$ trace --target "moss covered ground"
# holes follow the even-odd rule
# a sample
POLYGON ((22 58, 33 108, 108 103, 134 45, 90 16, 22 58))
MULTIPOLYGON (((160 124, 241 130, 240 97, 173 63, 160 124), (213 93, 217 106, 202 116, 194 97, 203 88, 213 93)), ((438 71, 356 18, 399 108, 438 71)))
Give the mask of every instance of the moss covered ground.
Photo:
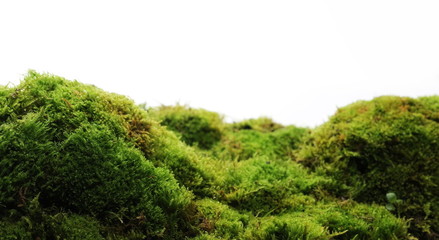
POLYGON ((369 101, 360 101, 340 109, 328 122, 314 129, 281 125, 268 118, 251 119, 235 123, 226 123, 218 113, 179 105, 155 107, 137 106, 127 97, 103 91, 99 88, 48 74, 39 74, 31 70, 18 86, 0 86, 0 239, 288 239, 437 239, 439 231, 438 227, 439 97, 433 96, 415 99, 399 97, 382 97, 369 101))

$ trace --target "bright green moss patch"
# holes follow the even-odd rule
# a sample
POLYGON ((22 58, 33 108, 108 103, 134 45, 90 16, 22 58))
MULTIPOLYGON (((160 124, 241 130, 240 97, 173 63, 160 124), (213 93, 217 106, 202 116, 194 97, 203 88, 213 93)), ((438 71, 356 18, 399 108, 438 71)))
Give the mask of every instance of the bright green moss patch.
POLYGON ((329 232, 333 232, 344 233, 334 238, 337 239, 400 239, 407 235, 406 221, 402 219, 395 219, 383 206, 359 204, 348 200, 335 202, 317 203, 315 207, 309 208, 304 212, 315 216, 316 221, 326 227, 329 232))
POLYGON ((306 165, 335 177, 336 180, 351 187, 350 193, 355 199, 365 202, 374 202, 386 205, 386 193, 394 192, 402 201, 394 212, 408 218, 413 218, 411 223, 412 229, 419 237, 425 234, 425 238, 435 236, 439 230, 439 214, 432 214, 439 211, 439 123, 437 118, 439 97, 433 96, 416 99, 397 97, 384 97, 376 98, 371 101, 360 101, 340 109, 329 121, 315 130, 300 150, 297 159, 306 165))
POLYGON ((383 207, 375 206, 369 206, 348 201, 342 202, 325 202, 313 200, 304 201, 302 207, 279 214, 266 216, 262 215, 254 215, 245 211, 243 212, 211 199, 204 199, 197 202, 198 208, 198 225, 201 231, 202 235, 194 239, 309 239, 395 239, 405 239, 407 235, 406 222, 401 219, 397 219, 383 207))
POLYGON ((206 191, 206 187, 208 187, 212 179, 212 176, 205 172, 201 163, 205 157, 195 149, 186 145, 185 143, 181 142, 173 132, 167 131, 160 126, 151 129, 149 136, 155 140, 149 145, 155 150, 151 153, 147 154, 147 158, 155 164, 156 166, 168 168, 172 171, 175 178, 182 184, 196 193, 206 191))
POLYGON ((289 209, 301 207, 296 204, 302 194, 309 195, 317 191, 322 188, 328 188, 332 184, 331 180, 310 174, 299 165, 295 163, 269 159, 264 157, 261 157, 235 163, 226 170, 226 178, 219 184, 220 194, 222 199, 232 206, 239 209, 250 211, 258 215, 263 215, 283 212, 289 209))
POLYGON ((290 159, 293 155, 294 150, 296 150, 303 137, 308 134, 308 130, 305 128, 301 128, 293 126, 287 126, 285 127, 267 118, 258 118, 260 119, 245 120, 245 121, 232 124, 227 127, 223 137, 221 143, 216 145, 212 152, 214 156, 223 159, 230 159, 243 160, 258 156, 266 156, 272 158, 280 159, 285 158, 290 159))
POLYGON ((211 199, 204 199, 197 202, 198 210, 199 211, 198 218, 198 226, 202 232, 211 234, 222 239, 235 239, 239 237, 245 230, 249 221, 249 216, 245 214, 240 213, 226 205, 211 199))

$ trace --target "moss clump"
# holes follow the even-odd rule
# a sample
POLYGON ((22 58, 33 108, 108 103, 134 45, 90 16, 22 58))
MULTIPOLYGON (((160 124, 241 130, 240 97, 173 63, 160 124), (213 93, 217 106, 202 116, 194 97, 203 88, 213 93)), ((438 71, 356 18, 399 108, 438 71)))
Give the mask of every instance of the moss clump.
MULTIPOLYGON (((2 88, 0 96, 0 212, 4 217, 12 208, 26 215, 23 209, 29 204, 29 200, 39 196, 42 208, 54 208, 93 217, 105 224, 119 226, 115 228, 122 233, 134 230, 150 236, 165 236, 183 232, 186 225, 184 221, 186 210, 190 204, 192 196, 186 189, 180 186, 168 169, 154 166, 148 159, 152 158, 157 162, 165 159, 158 159, 157 154, 166 144, 157 144, 155 136, 165 131, 129 100, 119 95, 106 93, 97 88, 45 74, 41 75, 31 71, 21 84, 14 88, 2 88)), ((186 160, 187 165, 191 164, 189 156, 179 157, 186 160)))
POLYGON ((300 196, 307 195, 318 194, 319 189, 331 189, 332 180, 312 174, 310 174, 297 163, 275 160, 271 160, 265 157, 261 157, 235 163, 227 168, 225 177, 219 184, 221 199, 237 209, 249 211, 256 215, 276 214, 293 209, 300 209, 302 200, 300 196))
POLYGON ((407 238, 407 221, 403 219, 395 219, 383 206, 360 204, 350 200, 341 200, 343 201, 317 202, 315 206, 306 208, 305 212, 309 215, 314 216, 314 220, 326 228, 328 232, 341 234, 334 237, 336 239, 401 239, 407 238))
POLYGON ((308 129, 291 126, 283 126, 275 122, 268 118, 258 118, 231 124, 227 126, 221 144, 216 145, 212 152, 217 158, 243 160, 258 156, 265 156, 273 158, 285 158, 290 159, 293 155, 293 151, 296 150, 303 137, 308 133, 308 129))
POLYGON ((367 101, 360 101, 339 109, 335 115, 331 117, 329 121, 316 129, 306 141, 298 153, 298 160, 307 166, 335 177, 337 181, 351 187, 350 194, 359 201, 386 204, 386 193, 393 192, 403 201, 397 208, 397 212, 407 218, 413 218, 411 231, 418 236, 425 238, 436 236, 439 230, 439 215, 434 213, 439 212, 439 123, 438 119, 439 105, 439 97, 435 96, 416 99, 401 97, 386 96, 367 101))
POLYGON ((239 238, 245 230, 250 218, 248 214, 242 214, 226 205, 214 200, 210 199, 203 199, 198 201, 197 200, 198 220, 198 226, 202 233, 207 233, 220 238, 221 239, 239 239, 239 238))
POLYGON ((201 235, 193 239, 276 239, 360 239, 364 240, 373 239, 406 239, 407 235, 406 222, 401 219, 397 219, 393 216, 383 207, 358 204, 352 201, 335 201, 327 202, 319 201, 311 198, 303 202, 302 209, 289 210, 277 215, 254 215, 247 212, 242 212, 227 205, 223 204, 211 199, 205 199, 197 201, 199 222, 198 225, 201 231, 201 235))
POLYGON ((150 110, 151 115, 160 121, 162 125, 166 126, 171 130, 177 133, 181 138, 181 140, 191 146, 196 146, 202 149, 209 149, 221 139, 223 126, 222 118, 218 114, 201 109, 195 109, 179 105, 174 106, 164 106, 150 110))

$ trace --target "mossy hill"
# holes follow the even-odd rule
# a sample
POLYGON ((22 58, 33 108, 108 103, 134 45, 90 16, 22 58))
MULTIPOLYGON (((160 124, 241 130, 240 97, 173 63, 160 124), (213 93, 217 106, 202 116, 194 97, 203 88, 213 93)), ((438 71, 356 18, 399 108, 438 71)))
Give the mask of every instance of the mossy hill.
POLYGON ((417 99, 392 96, 382 96, 369 101, 360 101, 339 109, 326 123, 314 130, 312 134, 307 138, 298 153, 298 161, 312 169, 334 178, 338 183, 346 185, 349 189, 345 196, 361 202, 385 205, 398 215, 411 219, 411 231, 423 239, 439 239, 439 96, 422 97, 417 99))
POLYGON ((359 102, 341 109, 325 124, 315 129, 310 129, 281 125, 268 118, 253 119, 231 124, 225 123, 219 114, 178 105, 153 108, 140 107, 124 96, 106 92, 95 87, 48 74, 41 74, 31 71, 18 86, 0 86, 0 239, 417 239, 433 239, 437 236, 438 136, 439 104, 438 97, 413 98, 385 97, 366 102, 359 102))

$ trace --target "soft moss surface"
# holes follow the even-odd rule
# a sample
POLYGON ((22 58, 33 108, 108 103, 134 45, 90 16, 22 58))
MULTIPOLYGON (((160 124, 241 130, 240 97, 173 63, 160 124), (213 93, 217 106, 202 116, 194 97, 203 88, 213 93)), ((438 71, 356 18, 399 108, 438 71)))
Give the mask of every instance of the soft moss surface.
MULTIPOLYGON (((43 208, 54 208, 60 211, 68 210, 75 213, 93 217, 105 224, 114 225, 116 230, 122 233, 135 230, 151 236, 173 234, 178 231, 184 231, 183 219, 193 195, 177 181, 169 168, 154 166, 155 157, 165 144, 157 144, 153 136, 160 131, 165 132, 157 123, 147 118, 145 114, 128 99, 119 95, 107 93, 97 88, 54 76, 32 72, 16 87, 3 89, 0 95, 0 213, 7 217, 11 211, 18 211, 25 215, 31 199, 37 198, 43 208)), ((173 161, 171 157, 162 164, 173 161)), ((188 156, 177 156, 182 159, 188 156)))
POLYGON ((411 224, 411 231, 424 239, 437 237, 439 230, 439 178, 439 96, 424 97, 416 99, 392 96, 386 96, 367 101, 360 101, 339 109, 335 115, 331 117, 329 121, 316 129, 306 141, 298 153, 298 160, 304 164, 335 178, 340 184, 344 184, 350 187, 349 195, 362 202, 384 204, 397 215, 412 219, 411 224), (386 193, 393 193, 396 199, 386 199, 386 193))
POLYGON ((195 109, 185 106, 177 105, 175 106, 163 106, 154 109, 150 109, 150 115, 157 119, 165 126, 179 135, 182 141, 192 146, 196 146, 202 149, 209 149, 219 141, 220 141, 223 131, 224 125, 222 121, 222 118, 219 114, 201 109, 195 109))
MULTIPOLYGON (((319 131, 293 126, 283 126, 268 118, 251 119, 236 123, 225 123, 219 114, 179 105, 145 109, 136 105, 126 97, 105 92, 95 87, 48 74, 39 74, 31 71, 18 86, 0 87, 0 239, 268 239, 417 239, 407 232, 410 220, 397 217, 397 212, 386 209, 382 201, 359 203, 350 197, 353 187, 336 177, 329 176, 317 162, 305 160, 304 149, 311 151, 308 145, 319 131)), ((427 106, 420 114, 437 123, 438 101, 433 98, 421 98, 420 102, 427 106)), ((351 176, 358 182, 363 175, 337 166, 336 173, 351 176)), ((391 195, 392 205, 400 211, 400 201, 395 200, 391 195)), ((433 210, 438 206, 431 202, 428 209, 433 210)), ((395 188, 398 198, 403 198, 395 188)), ((434 140, 428 137, 424 143, 434 140)))
POLYGON ((220 144, 217 144, 213 150, 213 154, 217 157, 223 159, 227 159, 244 160, 259 156, 265 156, 276 159, 290 158, 294 157, 294 152, 298 147, 304 136, 308 135, 309 129, 292 126, 285 126, 275 123, 268 119, 263 118, 261 119, 247 120, 242 123, 238 123, 232 124, 228 127, 220 144), (263 125, 252 125, 247 123, 260 123, 262 119, 263 123, 269 122, 271 124, 263 125))
POLYGON ((215 237, 212 239, 281 239, 285 240, 292 239, 404 239, 406 235, 405 221, 401 219, 396 219, 383 207, 360 204, 350 201, 338 202, 334 201, 330 202, 318 201, 312 198, 303 197, 301 209, 296 209, 273 215, 252 215, 247 213, 238 211, 225 204, 221 204, 211 199, 204 199, 197 202, 199 213, 199 227, 204 231, 204 235, 199 236, 194 239, 210 239, 205 236, 215 237))

